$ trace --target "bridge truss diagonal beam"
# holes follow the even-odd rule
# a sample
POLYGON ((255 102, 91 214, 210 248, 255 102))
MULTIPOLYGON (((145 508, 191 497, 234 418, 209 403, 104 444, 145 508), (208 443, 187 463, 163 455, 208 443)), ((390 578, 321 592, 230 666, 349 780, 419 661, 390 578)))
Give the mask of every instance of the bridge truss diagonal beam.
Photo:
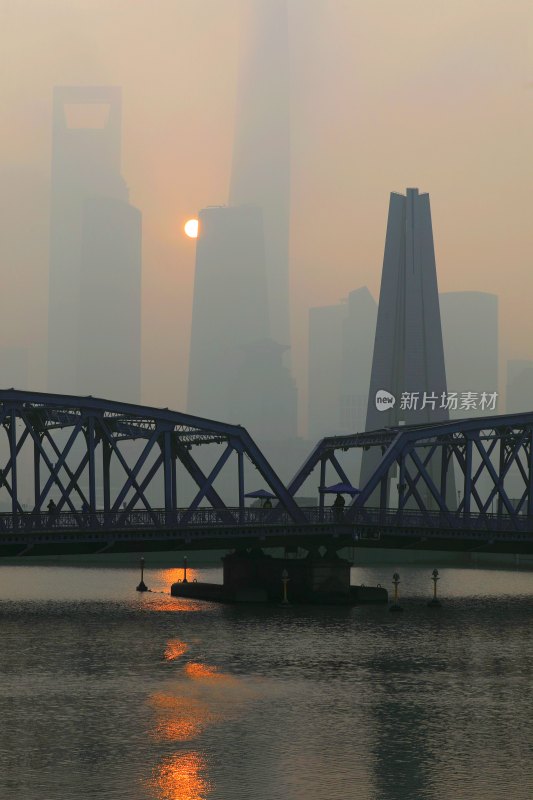
POLYGON ((533 517, 533 413, 472 418, 439 423, 398 427, 323 439, 315 447, 287 487, 294 496, 320 466, 319 488, 326 487, 327 468, 331 466, 342 481, 357 485, 357 477, 346 465, 349 454, 362 449, 378 448, 379 458, 375 470, 345 511, 345 519, 352 522, 365 517, 365 510, 376 506, 397 508, 399 514, 405 509, 417 510, 423 516, 437 511, 450 522, 460 514, 463 520, 472 513, 488 518, 494 515, 493 502, 497 502, 497 514, 504 515, 514 529, 523 528, 523 521, 516 518, 526 512, 528 517, 533 517), (335 453, 347 453, 340 465, 335 453), (450 489, 458 481, 456 492, 450 489), (394 489, 395 484, 398 491, 396 500, 394 489))
POLYGON ((226 503, 214 484, 222 473, 234 469, 239 508, 244 509, 247 480, 251 480, 249 464, 278 499, 271 518, 283 513, 290 521, 305 522, 303 514, 278 476, 244 428, 173 411, 114 402, 95 398, 0 390, 0 425, 6 433, 5 456, 0 455, 5 467, 0 473, 0 500, 2 489, 10 499, 13 514, 42 513, 53 499, 55 514, 63 513, 63 507, 75 515, 80 526, 86 523, 87 515, 102 511, 119 524, 125 524, 129 515, 140 508, 148 514, 154 525, 158 524, 164 511, 166 523, 186 525, 202 504, 209 503, 220 520, 228 524, 235 522, 234 502, 226 503), (178 488, 182 485, 178 465, 196 487, 194 495, 185 499, 179 514, 178 488), (205 471, 206 453, 221 447, 223 451, 217 455, 215 465, 205 471))

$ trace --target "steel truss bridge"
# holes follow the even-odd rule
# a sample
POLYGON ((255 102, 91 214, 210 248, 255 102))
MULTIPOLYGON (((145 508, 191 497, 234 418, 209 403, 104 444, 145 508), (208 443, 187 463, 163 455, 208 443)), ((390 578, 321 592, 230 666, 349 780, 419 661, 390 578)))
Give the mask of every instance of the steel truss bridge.
POLYGON ((533 552, 533 412, 386 429, 320 440, 289 484, 285 485, 244 428, 172 411, 82 397, 4 390, 0 392, 0 532, 0 556, 46 555, 269 546, 339 549, 345 545, 522 553, 533 552), (357 463, 357 451, 377 451, 376 468, 349 505, 340 510, 325 505, 322 491, 317 508, 299 507, 296 497, 308 482, 322 490, 335 479, 349 484, 357 463), (274 496, 272 509, 245 506, 246 490, 266 485, 274 496), (233 503, 226 502, 221 495, 232 496, 233 503))

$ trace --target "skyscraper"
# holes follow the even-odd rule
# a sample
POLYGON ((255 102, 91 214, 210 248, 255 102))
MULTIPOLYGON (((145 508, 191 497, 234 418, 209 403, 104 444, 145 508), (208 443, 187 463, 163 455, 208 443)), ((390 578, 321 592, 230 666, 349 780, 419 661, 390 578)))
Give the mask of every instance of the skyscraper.
POLYGON ((141 390, 141 214, 136 208, 119 200, 100 197, 87 199, 84 204, 82 240, 81 245, 80 308, 77 364, 77 391, 81 394, 89 394, 130 402, 139 402, 141 390))
POLYGON ((282 344, 290 346, 288 257, 289 253, 290 175, 289 79, 289 52, 287 0, 253 0, 249 5, 250 20, 247 26, 246 47, 242 54, 229 203, 233 205, 251 204, 262 208, 264 224, 266 276, 272 335, 282 344))
POLYGON ((370 384, 373 348, 376 327, 377 305, 368 288, 365 286, 349 293, 346 310, 347 312, 342 324, 342 362, 340 386, 340 422, 342 432, 357 432, 364 431, 370 384))
MULTIPOLYGON (((533 361, 525 359, 512 359, 507 361, 506 406, 506 413, 512 414, 517 413, 530 413, 533 409, 533 361)), ((505 478, 505 488, 511 498, 520 498, 524 488, 524 479, 516 462, 512 462, 505 478)))
POLYGON ((507 413, 520 413, 533 411, 533 361, 522 359, 514 359, 507 362, 506 410, 507 413))
POLYGON ((209 207, 199 212, 199 235, 197 241, 188 391, 188 409, 191 413, 229 421, 237 421, 231 405, 231 396, 234 384, 247 358, 248 350, 269 338, 268 306, 265 271, 264 240, 261 209, 252 207, 209 207))
POLYGON ((121 95, 119 87, 59 87, 54 90, 51 207, 48 385, 55 392, 103 394, 111 398, 134 402, 139 400, 140 372, 140 213, 128 204, 128 190, 121 174, 121 95))
POLYGON ((340 390, 342 367, 342 342, 343 324, 346 314, 346 304, 340 304, 318 307, 309 309, 308 380, 308 437, 313 440, 319 439, 327 435, 334 435, 340 432, 340 390))
POLYGON ((289 171, 288 26, 286 0, 252 0, 247 6, 250 16, 246 29, 246 51, 242 55, 228 207, 207 208, 200 212, 200 228, 197 243, 196 266, 189 372, 188 406, 189 412, 222 418, 246 425, 257 438, 272 441, 286 441, 296 436, 296 388, 282 357, 290 348, 288 269, 289 225, 289 171))
POLYGON ((441 405, 442 394, 446 392, 446 379, 430 207, 428 194, 419 194, 417 189, 407 189, 406 197, 392 192, 390 201, 369 395, 366 425, 367 430, 396 425, 400 420, 406 423, 435 422, 448 419, 448 410, 441 405), (380 403, 377 396, 382 390, 395 397, 395 402, 380 403))
POLYGON ((498 329, 498 296, 484 292, 470 291, 468 292, 446 292, 439 295, 448 392, 457 394, 457 408, 450 408, 450 417, 457 418, 494 413, 498 413, 498 404, 489 412, 481 401, 482 393, 489 394, 498 393, 498 364, 499 352, 498 329), (473 401, 471 406, 463 400, 468 393, 473 401))
MULTIPOLYGON (((406 196, 392 193, 390 201, 368 404, 366 423, 366 430, 398 425, 401 421, 407 424, 444 421, 450 417, 447 407, 447 389, 429 195, 419 193, 417 189, 407 189, 406 196)), ((376 465, 378 456, 373 451, 364 452, 362 464, 362 483, 366 482, 376 465)), ((429 469, 434 473, 440 468, 430 465, 429 469)), ((454 487, 448 489, 455 495, 454 487)))
POLYGON ((366 286, 349 293, 347 301, 336 305, 311 308, 309 314, 308 413, 308 434, 311 439, 317 439, 327 435, 359 431, 364 429, 369 387, 373 345, 376 325, 376 303, 366 286))

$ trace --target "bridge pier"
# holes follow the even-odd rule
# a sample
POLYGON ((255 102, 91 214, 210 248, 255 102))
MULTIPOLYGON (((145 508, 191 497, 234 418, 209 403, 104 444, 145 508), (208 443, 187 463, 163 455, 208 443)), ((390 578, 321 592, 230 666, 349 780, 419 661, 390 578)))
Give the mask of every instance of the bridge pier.
POLYGON ((213 584, 198 583, 185 585, 182 581, 171 585, 171 595, 226 602, 281 603, 284 596, 284 578, 288 583, 288 603, 305 603, 350 605, 357 602, 387 602, 387 591, 367 587, 351 587, 350 582, 350 562, 341 558, 331 551, 322 556, 317 552, 310 552, 307 557, 299 559, 289 558, 276 558, 263 552, 260 548, 256 547, 249 550, 241 549, 223 558, 223 585, 217 587, 213 584))

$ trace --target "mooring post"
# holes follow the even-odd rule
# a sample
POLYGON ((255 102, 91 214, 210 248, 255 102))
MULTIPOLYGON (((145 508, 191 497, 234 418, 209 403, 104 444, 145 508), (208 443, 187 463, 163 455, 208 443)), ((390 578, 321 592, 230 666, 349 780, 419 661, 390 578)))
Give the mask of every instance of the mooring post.
POLYGON ((187 574, 187 556, 184 556, 183 561, 183 583, 188 583, 187 574))
POLYGON ((136 588, 137 591, 142 592, 148 591, 148 589, 144 582, 144 565, 145 561, 143 556, 141 556, 140 563, 141 574, 141 578, 140 582, 136 588))
POLYGON ((389 610, 392 612, 400 612, 404 609, 399 605, 398 598, 398 586, 400 582, 400 577, 399 573, 394 573, 393 577, 394 593, 394 603, 390 606, 389 610))
POLYGON ((433 598, 426 604, 430 607, 441 607, 441 604, 437 597, 437 582, 439 579, 439 573, 437 569, 434 569, 432 573, 433 587, 433 598))

